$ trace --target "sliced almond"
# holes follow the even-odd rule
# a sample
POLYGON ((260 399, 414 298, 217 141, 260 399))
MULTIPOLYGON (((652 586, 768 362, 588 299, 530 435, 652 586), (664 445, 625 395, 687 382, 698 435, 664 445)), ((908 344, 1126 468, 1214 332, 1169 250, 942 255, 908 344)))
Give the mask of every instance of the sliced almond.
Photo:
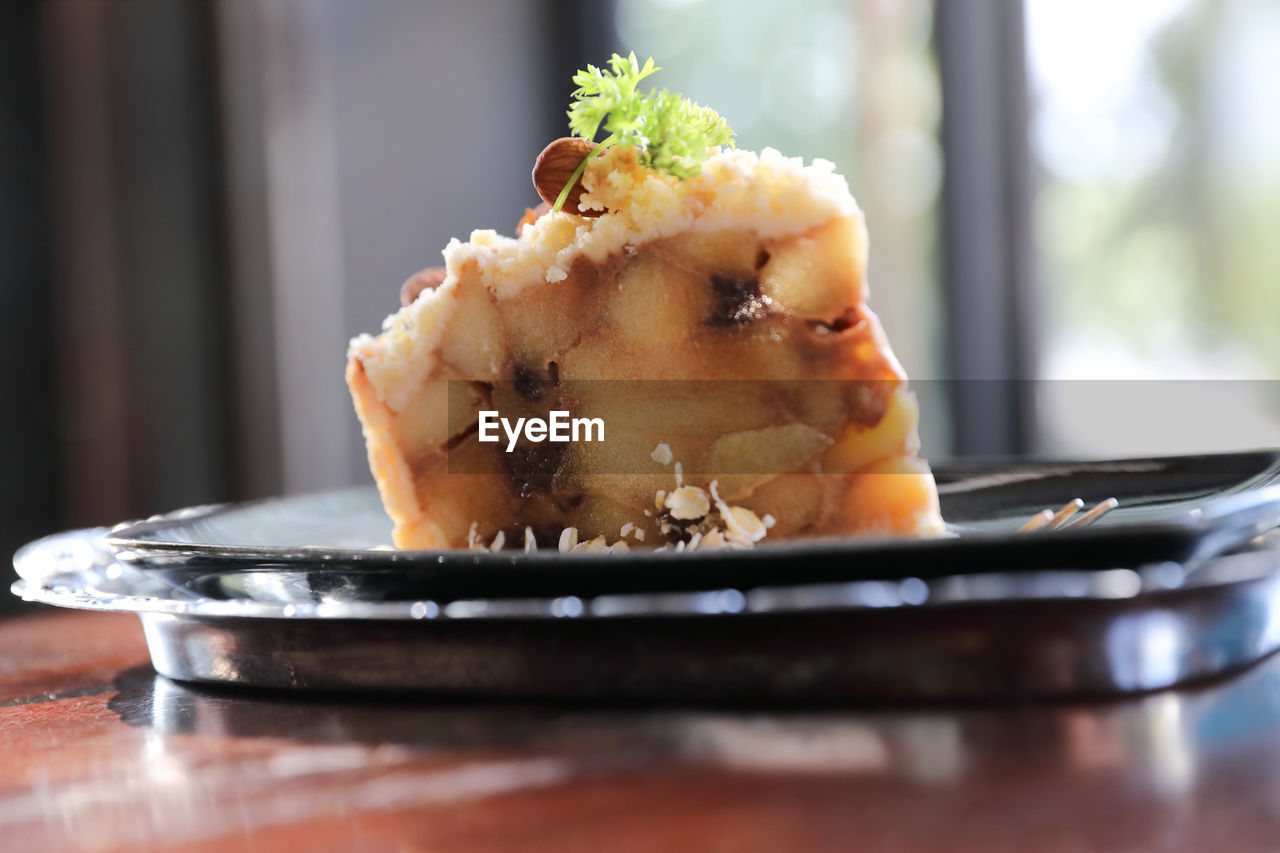
POLYGON ((711 502, 706 492, 697 486, 682 486, 665 496, 664 503, 673 518, 680 520, 693 520, 705 517, 710 510, 711 502))

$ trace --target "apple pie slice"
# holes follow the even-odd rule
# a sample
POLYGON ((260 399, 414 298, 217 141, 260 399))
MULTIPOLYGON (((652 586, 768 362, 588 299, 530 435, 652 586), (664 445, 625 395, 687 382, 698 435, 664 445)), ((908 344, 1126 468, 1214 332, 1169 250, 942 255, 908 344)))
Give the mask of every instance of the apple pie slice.
POLYGON ((918 407, 875 315, 868 309, 865 270, 867 239, 861 212, 832 164, 819 160, 808 166, 778 153, 712 149, 694 174, 674 174, 637 145, 613 144, 586 158, 564 194, 571 208, 527 217, 515 239, 483 229, 445 248, 443 270, 422 274, 380 336, 355 338, 348 352, 347 379, 366 438, 370 463, 401 548, 453 548, 485 543, 555 548, 570 529, 580 542, 630 539, 632 548, 711 540, 734 529, 768 520, 770 538, 870 534, 935 535, 943 530, 933 476, 918 455, 918 407), (514 423, 548 419, 555 410, 602 422, 603 440, 552 441, 528 431, 491 441, 495 415, 514 423))

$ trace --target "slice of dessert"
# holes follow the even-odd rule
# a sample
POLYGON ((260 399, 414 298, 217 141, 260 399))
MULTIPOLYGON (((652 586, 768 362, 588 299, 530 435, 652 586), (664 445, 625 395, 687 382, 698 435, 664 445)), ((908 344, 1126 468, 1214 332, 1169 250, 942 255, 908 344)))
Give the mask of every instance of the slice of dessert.
POLYGON ((874 314, 866 307, 866 234, 861 213, 833 164, 819 160, 808 166, 773 151, 722 150, 729 134, 718 115, 663 92, 638 95, 634 84, 655 69, 615 56, 610 69, 580 73, 571 126, 585 140, 609 133, 601 145, 563 139, 545 151, 533 178, 541 194, 565 209, 526 216, 515 239, 482 230, 445 248, 443 270, 426 271, 405 285, 404 307, 385 322, 383 334, 351 342, 346 375, 365 434, 372 469, 401 548, 467 547, 478 542, 555 547, 568 528, 582 541, 623 535, 649 546, 721 535, 715 525, 757 530, 738 543, 764 534, 758 520, 770 518, 770 537, 864 534, 934 535, 943 531, 932 474, 917 454, 918 408, 874 314), (600 421, 604 440, 554 442, 534 432, 493 434, 496 416, 510 424, 548 418, 557 410, 600 421))

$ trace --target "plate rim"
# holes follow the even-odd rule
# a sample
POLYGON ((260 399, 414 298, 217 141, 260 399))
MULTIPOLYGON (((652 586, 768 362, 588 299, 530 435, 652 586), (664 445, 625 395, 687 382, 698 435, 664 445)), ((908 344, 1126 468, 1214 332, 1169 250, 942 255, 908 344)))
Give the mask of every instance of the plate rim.
MULTIPOLYGON (((248 566, 278 563, 301 566, 322 563, 381 570, 414 566, 432 568, 467 566, 492 569, 516 566, 570 568, 592 571, 603 561, 658 568, 679 564, 753 563, 782 559, 827 559, 843 556, 894 557, 917 552, 924 559, 958 550, 980 557, 984 549, 1010 542, 1009 532, 966 531, 966 535, 923 538, 860 536, 766 541, 751 549, 701 552, 634 550, 622 555, 564 554, 550 547, 531 552, 504 550, 358 548, 318 545, 199 544, 156 538, 155 533, 213 517, 311 497, 375 492, 373 483, 308 493, 259 498, 246 501, 198 505, 114 526, 104 537, 108 546, 122 560, 159 567, 185 559, 216 561, 248 566)), ((1101 547, 1137 537, 1163 538, 1165 548, 1184 548, 1183 558, 1192 559, 1195 541, 1218 519, 1261 495, 1280 501, 1280 448, 1238 452, 1090 460, 966 459, 935 464, 935 472, 997 467, 1050 470, 1049 476, 1064 476, 1063 469, 1082 468, 1096 471, 1107 467, 1160 464, 1166 470, 1171 465, 1195 461, 1257 458, 1261 465, 1251 476, 1211 500, 1216 510, 1183 517, 1074 530, 1037 532, 1036 541, 1046 548, 1067 544, 1101 547)), ((963 526, 947 524, 953 534, 963 526)), ((957 481, 943 480, 942 487, 957 481)))

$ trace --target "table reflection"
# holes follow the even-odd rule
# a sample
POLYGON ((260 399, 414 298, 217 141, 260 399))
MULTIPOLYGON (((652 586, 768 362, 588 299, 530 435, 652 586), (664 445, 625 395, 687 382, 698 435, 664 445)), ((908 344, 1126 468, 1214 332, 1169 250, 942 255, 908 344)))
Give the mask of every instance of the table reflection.
MULTIPOLYGON (((340 745, 367 750, 394 747, 406 755, 465 757, 481 752, 545 755, 583 763, 680 763, 743 771, 900 776, 926 782, 952 782, 991 771, 1015 756, 1024 771, 1055 766, 1084 774, 1122 766, 1140 770, 1155 790, 1185 790, 1194 780, 1197 757, 1276 730, 1280 714, 1280 667, 1264 665, 1233 680, 1177 691, 1163 691, 1124 700, 899 709, 747 710, 484 703, 411 697, 241 691, 179 683, 150 673, 124 679, 108 706, 125 722, 160 737, 193 735, 216 740, 262 739, 308 745, 340 745)), ((1267 742, 1266 749, 1280 753, 1280 745, 1267 742)))
POLYGON ((420 816, 489 809, 488 803, 535 810, 561 797, 637 796, 656 787, 673 801, 702 795, 728 799, 736 810, 780 807, 817 818, 834 803, 849 803, 866 831, 890 838, 937 832, 947 824, 988 819, 1023 820, 1059 808, 1096 818, 1086 829, 1103 849, 1134 849, 1181 839, 1193 814, 1197 833, 1266 807, 1266 792, 1280 787, 1280 663, 1274 660, 1232 679, 1195 688, 1103 702, 891 709, 795 710, 508 704, 435 701, 428 698, 253 692, 179 684, 141 668, 121 673, 102 710, 123 727, 111 743, 88 742, 78 755, 77 778, 68 782, 57 767, 41 768, 42 782, 21 798, 0 800, 0 808, 61 828, 77 845, 100 849, 173 840, 200 841, 310 822, 354 819, 354 815, 416 815, 425 832, 438 824, 420 816), (929 820, 918 825, 900 818, 905 803, 928 807, 929 820), (1129 817, 1122 822, 1102 819, 1123 801, 1129 817))

